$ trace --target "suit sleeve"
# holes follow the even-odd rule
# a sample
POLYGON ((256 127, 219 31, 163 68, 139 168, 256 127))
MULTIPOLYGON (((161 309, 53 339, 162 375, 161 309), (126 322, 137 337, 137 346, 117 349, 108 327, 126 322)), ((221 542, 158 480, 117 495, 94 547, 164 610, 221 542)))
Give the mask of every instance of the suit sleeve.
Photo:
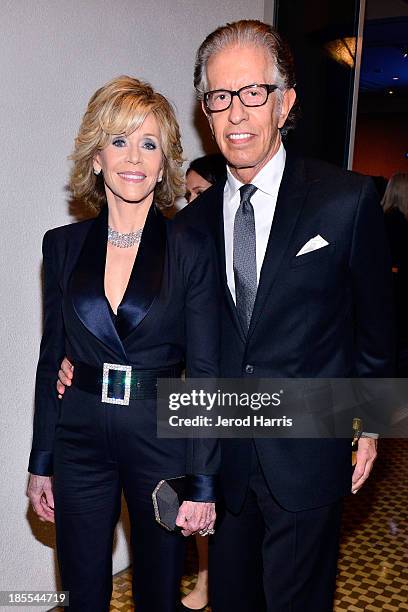
POLYGON ((35 406, 32 447, 28 470, 32 474, 50 476, 53 471, 53 449, 56 424, 59 412, 60 401, 57 396, 56 387, 56 379, 59 366, 65 353, 65 338, 62 311, 62 292, 58 280, 56 270, 56 259, 53 244, 53 234, 46 232, 43 241, 43 273, 44 277, 43 294, 43 309, 44 315, 43 330, 36 376, 35 395, 35 406))
MULTIPOLYGON (((186 376, 190 378, 217 378, 219 374, 220 317, 219 282, 215 249, 211 237, 199 234, 194 242, 195 252, 195 258, 190 260, 190 269, 187 287, 185 309, 186 333, 186 376)), ((187 459, 188 488, 186 498, 195 501, 216 501, 216 475, 219 469, 220 457, 219 440, 196 437, 188 440, 187 459)))
POLYGON ((355 340, 355 376, 360 377, 392 377, 394 372, 394 311, 393 306, 391 260, 385 229, 384 216, 378 201, 378 196, 370 179, 366 180, 362 186, 354 225, 350 261, 354 298, 355 340))

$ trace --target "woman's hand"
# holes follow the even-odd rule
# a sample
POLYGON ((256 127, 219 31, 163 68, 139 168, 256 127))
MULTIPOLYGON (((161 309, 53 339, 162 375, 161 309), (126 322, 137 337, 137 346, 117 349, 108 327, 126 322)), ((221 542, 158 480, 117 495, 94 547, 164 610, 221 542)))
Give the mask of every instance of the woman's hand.
POLYGON ((201 531, 206 532, 213 530, 216 517, 215 507, 215 503, 211 502, 202 502, 184 501, 180 507, 176 521, 176 525, 182 528, 182 533, 185 537, 201 531))
POLYGON ((74 366, 70 362, 65 356, 61 364, 61 367, 58 373, 58 378, 56 386, 59 396, 60 400, 65 391, 65 386, 71 386, 72 382, 74 366))
POLYGON ((54 515, 54 500, 52 488, 52 482, 51 477, 31 474, 30 475, 27 491, 27 495, 35 512, 41 521, 55 522, 54 515))

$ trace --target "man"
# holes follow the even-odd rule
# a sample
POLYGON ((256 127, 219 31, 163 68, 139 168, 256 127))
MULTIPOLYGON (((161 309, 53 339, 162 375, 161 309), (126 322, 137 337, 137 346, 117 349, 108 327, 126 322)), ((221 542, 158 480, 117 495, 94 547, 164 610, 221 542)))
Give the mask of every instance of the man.
MULTIPOLYGON (((370 180, 317 161, 305 160, 286 153, 280 135, 292 126, 295 99, 293 63, 290 51, 274 29, 258 21, 240 21, 220 28, 208 36, 199 49, 195 69, 195 88, 217 143, 228 164, 227 182, 216 184, 177 216, 179 224, 206 226, 214 236, 219 255, 221 280, 223 284, 221 376, 226 377, 294 377, 307 378, 381 376, 391 375, 392 334, 391 281, 382 213, 370 180)), ((356 467, 352 476, 350 440, 222 439, 221 488, 226 506, 211 547, 210 580, 212 612, 331 612, 334 593, 342 496, 350 491, 357 492, 369 474, 376 456, 375 439, 365 438, 360 441, 356 467)))
MULTIPOLYGON (((228 180, 209 189, 195 203, 177 215, 180 223, 208 225, 216 240, 223 285, 221 374, 225 377, 299 377, 304 378, 385 376, 392 375, 391 280, 382 213, 370 180, 324 163, 293 157, 283 148, 280 132, 290 128, 295 100, 293 63, 290 51, 274 29, 258 21, 242 21, 219 28, 207 37, 197 52, 194 83, 215 139, 228 164, 228 180)), ((369 474, 376 455, 375 439, 365 438, 360 441, 356 467, 352 476, 350 440, 222 439, 221 485, 226 509, 211 546, 210 579, 212 612, 330 612, 333 606, 341 506, 341 498, 351 490, 357 492, 369 474)))

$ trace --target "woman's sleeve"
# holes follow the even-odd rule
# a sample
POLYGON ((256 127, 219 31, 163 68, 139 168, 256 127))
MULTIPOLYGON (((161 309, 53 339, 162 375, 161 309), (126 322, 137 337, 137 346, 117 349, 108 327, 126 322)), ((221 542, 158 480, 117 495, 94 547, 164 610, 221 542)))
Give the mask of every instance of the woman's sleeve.
MULTIPOLYGON (((198 232, 194 240, 194 251, 195 257, 190 257, 190 271, 187 286, 185 309, 186 315, 186 377, 191 378, 217 378, 219 374, 220 342, 220 303, 219 280, 216 251, 211 237, 198 232)), ((188 484, 186 498, 193 501, 216 501, 216 476, 219 470, 220 454, 218 439, 200 438, 199 436, 188 440, 187 463, 188 484)))
POLYGON ((43 311, 44 315, 43 326, 43 332, 37 369, 35 391, 35 406, 32 447, 28 470, 32 474, 50 476, 53 471, 53 451, 55 431, 59 410, 60 401, 57 396, 56 387, 57 372, 65 352, 65 338, 62 311, 62 293, 56 270, 55 234, 47 231, 43 240, 43 311))

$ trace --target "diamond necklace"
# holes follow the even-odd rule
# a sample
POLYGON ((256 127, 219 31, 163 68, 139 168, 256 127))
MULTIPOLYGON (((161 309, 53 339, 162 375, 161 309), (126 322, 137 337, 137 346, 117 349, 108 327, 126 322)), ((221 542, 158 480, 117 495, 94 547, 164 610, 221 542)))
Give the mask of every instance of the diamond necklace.
POLYGON ((142 237, 143 227, 138 229, 134 232, 126 233, 121 233, 115 230, 108 226, 108 242, 117 247, 122 248, 127 248, 131 247, 135 245, 139 245, 142 237))

